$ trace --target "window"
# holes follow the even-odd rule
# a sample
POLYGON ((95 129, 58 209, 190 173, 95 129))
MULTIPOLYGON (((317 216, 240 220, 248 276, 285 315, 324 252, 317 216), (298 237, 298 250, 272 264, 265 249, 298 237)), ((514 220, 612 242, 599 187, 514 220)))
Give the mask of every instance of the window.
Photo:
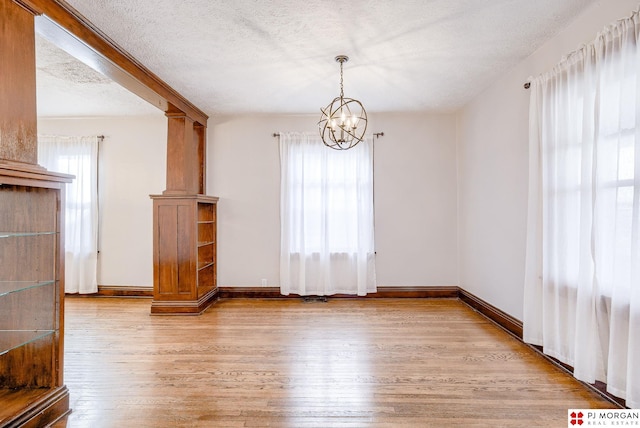
POLYGON ((281 286, 286 293, 311 294, 323 295, 336 293, 363 294, 375 288, 373 209, 373 154, 372 141, 362 142, 350 150, 338 151, 326 147, 317 136, 298 133, 281 133, 280 140, 281 162, 281 286))
POLYGON ((542 346, 544 352, 574 367, 574 377, 586 382, 604 381, 610 393, 625 399, 628 407, 640 406, 640 371, 634 368, 640 356, 640 129, 637 122, 638 92, 640 81, 640 52, 636 40, 640 39, 639 17, 637 12, 628 19, 619 21, 608 27, 591 43, 570 55, 553 69, 533 81, 530 108, 530 173, 527 257, 525 277, 524 340, 542 346))
POLYGON ((66 187, 65 204, 65 293, 97 293, 97 250, 98 228, 97 173, 98 149, 98 137, 38 136, 38 162, 51 171, 72 174, 76 178, 66 187))

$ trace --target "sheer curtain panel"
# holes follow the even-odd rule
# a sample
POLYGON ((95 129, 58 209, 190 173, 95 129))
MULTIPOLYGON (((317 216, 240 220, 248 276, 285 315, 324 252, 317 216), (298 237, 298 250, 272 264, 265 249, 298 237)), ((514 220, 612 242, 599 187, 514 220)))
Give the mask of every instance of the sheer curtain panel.
POLYGON ((85 294, 97 292, 97 243, 98 221, 97 171, 98 149, 98 137, 78 137, 38 136, 38 158, 41 165, 52 171, 72 174, 76 177, 71 184, 67 184, 65 208, 65 292, 85 294))
POLYGON ((281 185, 281 237, 280 282, 282 294, 318 295, 347 294, 363 295, 376 291, 375 273, 373 189, 373 142, 370 137, 350 150, 339 151, 326 147, 318 136, 314 134, 280 132, 281 185))
POLYGON ((640 81, 639 17, 637 11, 630 18, 619 21, 599 34, 595 41, 574 52, 552 70, 532 81, 530 107, 530 166, 528 235, 525 286, 524 341, 543 346, 544 352, 574 367, 574 377, 587 382, 604 381, 610 394, 626 399, 627 407, 640 408, 640 127, 640 81))

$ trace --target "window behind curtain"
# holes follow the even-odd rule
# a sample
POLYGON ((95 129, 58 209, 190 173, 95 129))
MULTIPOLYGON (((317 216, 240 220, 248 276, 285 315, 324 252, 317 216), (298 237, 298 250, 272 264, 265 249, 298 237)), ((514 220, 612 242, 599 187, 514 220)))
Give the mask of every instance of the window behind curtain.
POLYGON ((38 136, 38 160, 41 165, 51 171, 75 175, 74 181, 66 186, 65 205, 65 292, 86 294, 97 292, 97 249, 98 227, 97 173, 98 151, 98 137, 38 136))
POLYGON ((532 81, 530 111, 530 177, 524 312, 524 340, 544 347, 544 352, 574 367, 574 376, 586 382, 604 381, 610 393, 625 399, 628 407, 640 406, 640 303, 640 132, 638 110, 640 98, 640 17, 636 11, 630 18, 618 21, 601 32, 594 41, 571 54, 553 69, 532 81))
POLYGON ((281 168, 281 288, 283 293, 326 295, 338 293, 363 295, 375 290, 375 277, 373 211, 373 141, 360 142, 355 148, 340 152, 326 147, 316 135, 297 133, 280 133, 281 168))

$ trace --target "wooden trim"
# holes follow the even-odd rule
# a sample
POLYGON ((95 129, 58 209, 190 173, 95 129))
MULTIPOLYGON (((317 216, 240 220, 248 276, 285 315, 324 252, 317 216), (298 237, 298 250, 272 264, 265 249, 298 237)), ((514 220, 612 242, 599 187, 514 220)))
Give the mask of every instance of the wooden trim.
POLYGON ((200 315, 219 298, 219 288, 213 288, 196 301, 185 301, 183 302, 174 300, 166 301, 153 300, 151 304, 151 315, 200 315))
MULTIPOLYGON (((378 292, 369 294, 365 296, 341 295, 337 295, 327 296, 330 298, 458 298, 458 287, 454 286, 420 287, 378 287, 378 292)), ((251 287, 225 286, 218 288, 218 298, 302 298, 298 294, 282 295, 279 287, 251 287)), ((98 293, 86 294, 68 294, 67 297, 141 297, 146 298, 153 297, 153 287, 135 286, 120 286, 98 285, 98 293)))
MULTIPOLYGON (((327 296, 329 298, 430 298, 458 298, 458 287, 454 286, 412 287, 378 287, 377 293, 370 293, 365 296, 360 296, 339 294, 327 296)), ((220 298, 301 298, 302 296, 296 294, 282 295, 279 287, 239 287, 228 286, 224 287, 219 287, 220 291, 220 298)))
POLYGON ((128 286, 117 286, 99 285, 97 295, 107 297, 136 297, 153 298, 153 287, 151 286, 146 287, 138 286, 134 287, 128 286))
POLYGON ((459 299, 463 302, 500 326, 522 341, 523 336, 523 322, 515 318, 474 295, 459 287, 459 299))
POLYGON ((41 10, 34 5, 31 1, 27 0, 13 0, 13 2, 17 4, 24 9, 35 16, 37 16, 42 14, 41 10))
POLYGON ((37 164, 31 164, 20 162, 16 162, 4 159, 0 159, 0 174, 39 180, 57 181, 66 183, 70 183, 75 177, 74 175, 67 174, 50 171, 37 164))
POLYGON ((423 286, 403 287, 383 286, 377 288, 377 293, 370 295, 370 297, 377 298, 458 298, 458 286, 423 286))
POLYGON ((207 202, 212 203, 216 203, 219 199, 219 197, 199 194, 186 194, 188 195, 180 194, 162 194, 158 195, 154 194, 148 196, 152 199, 167 199, 190 200, 195 200, 207 202))
POLYGON ((59 420, 72 412, 69 406, 69 392, 66 386, 61 386, 45 392, 41 397, 29 405, 17 418, 2 421, 4 427, 17 427, 34 428, 46 426, 51 426, 50 424, 59 420))
POLYGON ((37 23, 36 28, 42 35, 74 56, 162 110, 167 111, 170 104, 184 113, 198 123, 206 125, 208 116, 176 91, 127 52, 67 3, 62 0, 28 0, 31 6, 37 10, 42 11, 43 15, 37 23))
MULTIPOLYGON (((556 366, 560 369, 573 376, 573 367, 562 362, 544 353, 543 347, 534 345, 524 342, 523 337, 523 325, 522 321, 518 320, 483 300, 463 289, 459 287, 459 299, 463 302, 513 335, 521 342, 528 346, 533 350, 552 364, 556 366)), ((592 384, 580 381, 582 384, 613 404, 623 408, 625 407, 625 400, 619 398, 612 395, 606 391, 606 384, 599 382, 592 384)))
POLYGON ((120 297, 143 298, 153 298, 153 287, 135 286, 118 286, 98 285, 98 292, 87 294, 80 294, 76 293, 72 294, 66 294, 65 297, 68 298, 103 297, 120 297))
POLYGON ((218 287, 219 291, 219 296, 221 299, 226 298, 297 298, 297 295, 292 295, 286 296, 281 294, 279 287, 240 287, 226 286, 224 287, 218 287))
MULTIPOLYGON (((597 381, 593 384, 578 380, 579 382, 599 395, 604 399, 621 408, 628 408, 624 399, 614 396, 606 391, 607 384, 600 381, 597 381)), ((535 345, 522 341, 526 345, 552 364, 561 370, 573 376, 574 368, 568 364, 564 363, 549 355, 544 353, 542 346, 535 345)))

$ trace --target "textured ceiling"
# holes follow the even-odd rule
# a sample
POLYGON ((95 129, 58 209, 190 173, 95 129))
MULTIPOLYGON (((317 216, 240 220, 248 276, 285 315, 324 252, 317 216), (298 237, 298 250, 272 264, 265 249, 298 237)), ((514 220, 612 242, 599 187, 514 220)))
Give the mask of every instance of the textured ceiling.
MULTIPOLYGON (((564 27, 594 0, 352 0, 348 1, 256 0, 67 0, 69 4, 152 71, 207 114, 232 113, 315 113, 339 93, 339 65, 333 60, 337 54, 347 54, 351 59, 344 67, 344 96, 360 99, 369 111, 455 111, 564 27)), ((56 60, 63 54, 52 54, 52 47, 41 40, 38 45, 39 93, 39 111, 46 115, 80 115, 81 99, 92 106, 83 109, 89 115, 112 114, 116 110, 123 114, 146 114, 148 106, 134 96, 127 96, 84 66, 56 60), (61 100, 56 94, 67 94, 61 100), (48 105, 57 98, 57 105, 48 105)))
POLYGON ((132 114, 139 115, 162 114, 159 110, 150 104, 79 61, 41 37, 36 37, 36 51, 37 112, 39 117, 72 117, 119 116, 132 114))

